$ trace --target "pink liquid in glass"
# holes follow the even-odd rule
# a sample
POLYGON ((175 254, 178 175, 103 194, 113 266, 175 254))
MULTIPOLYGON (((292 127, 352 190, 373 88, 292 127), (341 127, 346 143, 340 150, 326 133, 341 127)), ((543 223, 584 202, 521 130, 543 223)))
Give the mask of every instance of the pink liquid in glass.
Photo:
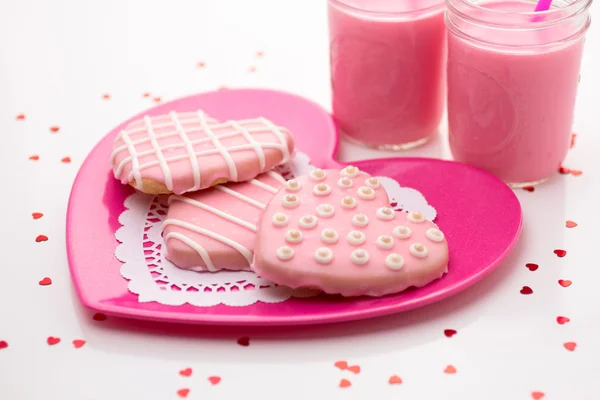
POLYGON ((443 90, 444 86, 446 45, 442 0, 329 0, 330 58, 331 66, 334 116, 343 133, 356 140, 370 146, 394 149, 401 149, 403 144, 416 145, 436 132, 443 111, 444 99, 443 90))
MULTIPOLYGON (((568 42, 563 41, 578 29, 571 23, 556 24, 553 28, 541 31, 493 30, 473 25, 463 26, 462 31, 468 38, 450 33, 448 39, 448 112, 451 149, 455 159, 480 167, 515 185, 536 183, 554 174, 565 157, 569 146, 583 45, 583 34, 568 42)), ((508 1, 484 4, 484 8, 513 12, 531 12, 536 4, 527 2, 508 1)), ((519 24, 523 16, 511 21, 511 14, 497 15, 500 24, 519 24)))

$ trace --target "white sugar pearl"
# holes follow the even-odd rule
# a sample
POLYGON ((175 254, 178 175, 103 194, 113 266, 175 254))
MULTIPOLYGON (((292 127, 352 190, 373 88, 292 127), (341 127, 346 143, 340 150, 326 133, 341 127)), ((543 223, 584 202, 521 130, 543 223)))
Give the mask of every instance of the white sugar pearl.
POLYGON ((436 228, 431 228, 426 231, 426 234, 427 238, 434 242, 438 242, 438 243, 443 241, 445 237, 442 231, 436 228))
POLYGON ((410 221, 414 223, 421 223, 425 221, 425 219, 422 213, 418 211, 414 211, 416 212, 412 212, 408 213, 407 218, 410 221))
POLYGON ((365 180, 365 185, 366 185, 374 189, 379 189, 381 186, 381 184, 378 179, 374 177, 371 177, 365 180))
POLYGON ((371 200, 375 198, 375 192, 376 191, 371 188, 366 186, 363 186, 358 189, 357 193, 359 198, 367 200, 371 200))
POLYGON ((294 256, 294 252, 292 248, 288 246, 283 246, 279 248, 278 248, 276 252, 276 254, 277 258, 283 261, 289 260, 290 259, 294 256))
POLYGON ((387 250, 392 248, 394 245, 394 238, 388 235, 382 235, 377 238, 376 244, 378 248, 387 250))
POLYGON ((401 225, 394 227, 393 234, 394 236, 400 239, 407 239, 411 237, 412 233, 412 231, 408 227, 401 225))
POLYGON ((317 224, 318 220, 318 218, 312 215, 304 215, 304 216, 300 218, 299 223, 298 223, 301 228, 306 229, 310 229, 314 228, 317 224))
POLYGON ((283 213, 279 212, 280 213, 275 213, 272 218, 272 222, 274 226, 280 227, 285 226, 289 223, 289 220, 287 216, 283 213))
POLYGON ((296 192, 300 190, 301 190, 302 186, 297 180, 293 179, 286 182, 285 185, 287 191, 296 192))
POLYGON ((322 247, 317 249, 314 255, 316 261, 321 264, 327 264, 331 262, 333 258, 333 253, 331 249, 324 247, 322 247))
POLYGON ((423 258, 427 257, 428 253, 427 249, 423 244, 419 243, 413 243, 410 247, 409 249, 412 255, 413 255, 418 258, 423 258))
POLYGON ((321 233, 321 240, 326 243, 331 244, 335 243, 339 240, 339 236, 338 234, 335 230, 331 229, 324 229, 321 233))
POLYGON ((321 184, 318 184, 313 187, 313 191, 314 195, 319 196, 325 196, 331 193, 331 187, 328 185, 324 183, 319 183, 321 184))
POLYGON ((282 203, 283 207, 288 208, 296 208, 299 204, 299 200, 297 196, 292 194, 287 194, 282 197, 282 203))
POLYGON ((335 212, 335 210, 333 206, 329 204, 319 204, 321 205, 317 206, 316 211, 318 216, 324 218, 329 218, 333 216, 335 212))
POLYGON ((300 243, 303 239, 303 233, 298 230, 294 229, 292 230, 288 230, 285 238, 287 242, 292 243, 300 243))
POLYGON ((354 230, 348 233, 347 238, 348 243, 351 245, 359 245, 363 244, 366 240, 366 236, 363 232, 354 230))
POLYGON ((360 171, 357 167, 352 166, 348 166, 346 167, 340 171, 340 175, 344 177, 354 178, 355 177, 359 175, 360 171))
POLYGON ((325 179, 326 179, 326 173, 321 169, 317 168, 310 172, 308 178, 312 181, 321 181, 325 179))
POLYGON ((388 207, 382 207, 377 210, 376 215, 378 219, 388 221, 394 219, 395 215, 395 211, 392 209, 388 207))
POLYGON ((369 253, 365 250, 361 249, 357 249, 352 252, 350 257, 352 262, 359 265, 363 265, 367 263, 369 260, 369 253))
POLYGON ((366 215, 362 214, 357 214, 353 216, 352 220, 352 224, 355 226, 360 227, 364 227, 368 225, 369 221, 368 217, 366 215))
POLYGON ((346 196, 341 200, 341 204, 340 202, 342 208, 349 209, 355 208, 357 206, 357 202, 355 198, 350 196, 346 196))
POLYGON ((347 177, 342 177, 342 178, 338 180, 337 185, 342 188, 349 188, 353 186, 353 180, 347 177))
POLYGON ((386 257, 385 262, 386 266, 390 269, 396 271, 396 270, 400 270, 404 265, 404 258, 399 254, 395 253, 391 253, 386 257))

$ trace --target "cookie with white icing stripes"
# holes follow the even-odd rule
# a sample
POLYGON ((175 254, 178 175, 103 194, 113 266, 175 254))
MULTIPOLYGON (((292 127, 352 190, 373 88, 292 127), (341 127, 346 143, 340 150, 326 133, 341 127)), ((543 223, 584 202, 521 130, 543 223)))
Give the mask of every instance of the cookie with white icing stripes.
POLYGON ((378 296, 399 292, 412 286, 421 287, 443 276, 448 267, 448 246, 444 235, 433 222, 427 221, 421 212, 397 212, 390 208, 388 195, 377 178, 363 175, 354 167, 349 166, 341 170, 315 170, 294 180, 288 181, 269 203, 260 221, 255 249, 255 256, 252 268, 262 278, 294 288, 307 287, 320 289, 326 293, 353 296, 363 295, 378 296))
POLYGON ((238 270, 248 270, 252 260, 255 239, 259 217, 269 200, 286 181, 278 174, 271 171, 246 182, 220 185, 183 195, 171 195, 169 199, 169 208, 166 219, 163 224, 163 235, 166 248, 166 257, 180 268, 201 271, 216 271, 221 269, 238 270))
POLYGON ((176 193, 181 194, 198 190, 222 183, 247 181, 289 160, 294 150, 294 141, 289 131, 262 117, 244 120, 220 122, 206 115, 202 110, 191 112, 178 113, 174 112, 164 115, 144 118, 131 122, 116 138, 110 161, 115 177, 124 184, 130 184, 142 192, 154 194, 176 193))

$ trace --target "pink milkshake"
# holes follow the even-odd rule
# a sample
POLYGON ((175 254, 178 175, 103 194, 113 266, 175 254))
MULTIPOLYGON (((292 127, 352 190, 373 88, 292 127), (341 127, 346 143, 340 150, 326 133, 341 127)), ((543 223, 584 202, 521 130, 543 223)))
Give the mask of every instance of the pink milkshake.
POLYGON ((436 132, 442 115, 444 102, 445 29, 443 15, 444 5, 442 0, 329 0, 330 58, 334 116, 342 132, 348 137, 368 146, 391 150, 399 150, 416 146, 423 143, 436 132))
POLYGON ((479 4, 474 0, 448 0, 448 109, 450 144, 455 159, 487 170, 513 186, 531 185, 546 179, 556 172, 566 155, 569 146, 584 38, 590 20, 587 8, 592 0, 555 0, 550 11, 537 15, 532 13, 536 2, 524 1, 487 1, 479 4))

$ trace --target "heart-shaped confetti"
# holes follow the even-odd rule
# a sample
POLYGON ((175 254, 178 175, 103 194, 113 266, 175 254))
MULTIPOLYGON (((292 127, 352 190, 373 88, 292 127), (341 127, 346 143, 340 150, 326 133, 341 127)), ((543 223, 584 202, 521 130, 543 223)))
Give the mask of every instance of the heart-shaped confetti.
POLYGON ((558 316, 556 319, 558 324, 563 325, 571 321, 570 320, 568 317, 566 317, 562 316, 558 316))
POLYGON ((450 338, 456 334, 457 332, 456 330, 452 329, 447 329, 445 330, 444 331, 444 335, 449 338, 450 338))
POLYGON ((554 254, 560 258, 565 257, 567 253, 565 250, 559 249, 555 249, 554 252, 554 254))
POLYGON ((571 286, 572 282, 571 280, 565 280, 562 279, 558 280, 558 282, 561 286, 566 288, 567 287, 571 286))
POLYGON ((38 161, 40 157, 37 155, 31 155, 30 157, 29 155, 29 160, 36 161, 38 161))
POLYGON ((48 237, 45 235, 38 235, 35 240, 35 241, 39 243, 40 242, 44 242, 48 240, 48 237))
POLYGON ((339 383, 339 387, 342 388, 346 388, 351 386, 353 384, 347 379, 341 379, 339 383))
POLYGON ((104 321, 108 318, 107 317, 105 314, 99 313, 95 313, 92 318, 96 321, 104 321))
POLYGON ((535 271, 539 268, 538 264, 532 263, 527 263, 526 266, 530 271, 535 271))
POLYGON ((25 119, 25 115, 24 114, 20 114, 16 116, 16 119, 19 120, 23 120, 25 119))
POLYGON ((103 94, 102 98, 105 100, 109 100, 111 97, 111 95, 107 93, 103 94))
POLYGON ((161 97, 154 97, 153 100, 155 103, 160 103, 162 101, 161 97))
POLYGON ((55 133, 56 133, 60 130, 59 126, 51 126, 50 128, 50 132, 55 133))
POLYGON ((258 56, 256 57, 263 57, 264 55, 264 51, 257 51, 256 55, 258 56))
POLYGON ((253 270, 264 279, 293 288, 306 287, 318 288, 329 294, 381 296, 402 291, 411 286, 421 287, 434 280, 439 279, 448 269, 448 247, 443 233, 419 211, 397 212, 390 208, 388 194, 377 178, 364 174, 355 167, 349 166, 340 171, 315 169, 308 174, 286 182, 284 189, 274 195, 264 212, 259 225, 254 257, 253 270))
POLYGON ((42 218, 44 214, 43 213, 35 212, 31 214, 33 219, 36 220, 42 218))
POLYGON ((360 366, 358 365, 348 366, 347 370, 353 372, 355 374, 359 374, 361 370, 360 366))
POLYGON ((73 340, 72 343, 75 348, 78 349, 85 345, 86 343, 86 341, 85 340, 75 339, 77 340, 73 340))
POLYGON ((4 341, 5 340, 0 340, 0 350, 3 349, 7 348, 8 346, 8 342, 4 341))
POLYGON ((521 290, 520 289, 520 293, 524 295, 528 295, 533 294, 533 290, 528 286, 523 286, 521 290))
POLYGON ((532 186, 526 186, 522 188, 524 190, 530 192, 534 192, 535 190, 536 189, 532 186))
POLYGON ((568 168, 561 165, 559 168, 559 173, 562 174, 569 174, 571 170, 568 168))
POLYGON ((250 338, 248 337, 242 337, 237 340, 237 342, 238 344, 245 347, 249 346, 250 342, 250 338))
POLYGON ((569 228, 573 228, 578 226, 579 225, 575 222, 570 220, 567 220, 565 224, 566 227, 569 228))
POLYGON ((144 99, 145 98, 151 97, 151 93, 147 92, 146 91, 143 95, 144 99))
POLYGON ((190 393, 190 389, 186 388, 182 389, 180 389, 177 391, 177 395, 182 398, 186 398, 189 394, 190 393))
POLYGON ((344 370, 348 368, 348 363, 345 361, 338 361, 334 363, 334 366, 341 370, 344 370))
POLYGON ((390 377, 388 381, 390 385, 391 384, 393 385, 396 384, 400 384, 402 383, 402 379, 397 375, 394 375, 390 377))
POLYGON ((51 285, 52 283, 52 282, 51 278, 47 277, 44 277, 43 279, 39 281, 39 285, 44 286, 51 285))
POLYGON ((61 162, 64 163, 71 163, 71 158, 69 157, 65 157, 61 159, 61 162))
POLYGON ((575 146, 577 134, 576 133, 572 133, 570 143, 570 147, 571 149, 575 146))
POLYGON ((221 377, 217 376, 210 376, 208 379, 211 384, 213 385, 217 385, 221 381, 221 377))
POLYGON ((183 376, 184 377, 188 377, 192 375, 192 368, 188 368, 190 367, 183 369, 179 371, 179 375, 183 376))
POLYGON ((575 350, 577 345, 576 342, 567 342, 563 344, 564 348, 568 350, 569 351, 573 351, 575 350))
POLYGON ((537 400, 542 400, 545 395, 545 393, 539 391, 535 391, 531 393, 531 395, 532 399, 537 400))
POLYGON ((458 371, 457 370, 453 365, 449 365, 444 369, 444 373, 449 374, 454 374, 458 371))
POLYGON ((570 173, 574 176, 578 176, 582 175, 583 171, 579 170, 577 170, 571 169, 570 173))
POLYGON ((61 340, 61 339, 57 337, 49 336, 47 339, 47 344, 52 346, 58 344, 61 340))
POLYGON ((198 62, 197 65, 197 67, 201 69, 205 67, 206 66, 205 62, 198 62))

